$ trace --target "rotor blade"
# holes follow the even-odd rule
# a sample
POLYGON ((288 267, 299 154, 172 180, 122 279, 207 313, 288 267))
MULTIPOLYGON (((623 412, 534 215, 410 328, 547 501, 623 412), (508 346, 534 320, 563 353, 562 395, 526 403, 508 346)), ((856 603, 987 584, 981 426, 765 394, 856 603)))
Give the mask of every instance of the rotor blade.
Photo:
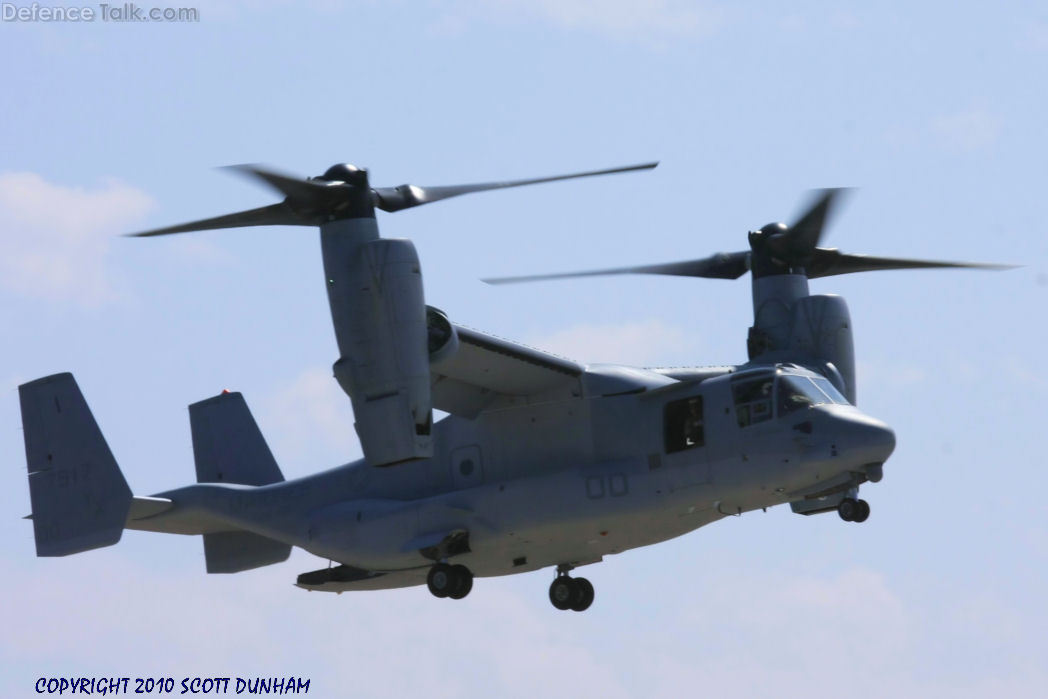
POLYGON ((669 263, 586 271, 484 279, 481 281, 492 285, 546 280, 595 276, 630 274, 648 274, 725 279, 735 279, 748 272, 748 251, 729 253, 721 253, 702 259, 669 263))
POLYGON ((228 165, 224 169, 239 173, 250 178, 259 180, 293 200, 305 204, 315 204, 325 200, 331 194, 330 185, 326 185, 316 182, 277 172, 255 164, 228 165))
POLYGON ((795 224, 789 227, 785 233, 772 238, 768 243, 775 255, 784 260, 806 260, 819 243, 828 220, 844 194, 851 190, 847 188, 831 188, 817 191, 816 196, 805 212, 795 224))
POLYGON ((808 279, 867 271, 904 269, 941 268, 970 268, 992 270, 1000 270, 1015 269, 1014 265, 921 260, 877 257, 861 255, 844 254, 835 249, 817 248, 806 267, 808 279))
POLYGON ((805 213, 791 228, 797 242, 802 244, 809 250, 815 248, 818 244, 825 226, 844 195, 852 190, 849 188, 831 188, 822 190, 805 213))
POLYGON ((585 177, 651 169, 658 165, 658 161, 644 164, 540 178, 499 182, 468 184, 448 186, 419 186, 407 184, 396 187, 372 189, 375 207, 388 212, 393 212, 469 193, 523 186, 585 177))
POLYGON ((255 226, 278 225, 314 225, 314 223, 294 213, 288 205, 282 202, 277 204, 216 217, 138 233, 124 234, 130 237, 147 237, 206 230, 255 226))

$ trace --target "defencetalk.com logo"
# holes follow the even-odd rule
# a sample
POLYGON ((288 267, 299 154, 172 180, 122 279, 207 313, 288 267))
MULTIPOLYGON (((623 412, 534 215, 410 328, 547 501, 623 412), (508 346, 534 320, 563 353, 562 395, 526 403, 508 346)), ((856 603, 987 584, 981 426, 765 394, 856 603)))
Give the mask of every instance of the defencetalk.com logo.
POLYGON ((124 3, 120 4, 100 3, 96 5, 72 6, 48 6, 35 2, 28 5, 19 5, 7 2, 0 4, 0 18, 4 22, 33 23, 70 23, 115 22, 131 23, 140 22, 200 22, 200 8, 190 7, 175 8, 171 7, 162 8, 158 7, 145 8, 135 3, 124 3))

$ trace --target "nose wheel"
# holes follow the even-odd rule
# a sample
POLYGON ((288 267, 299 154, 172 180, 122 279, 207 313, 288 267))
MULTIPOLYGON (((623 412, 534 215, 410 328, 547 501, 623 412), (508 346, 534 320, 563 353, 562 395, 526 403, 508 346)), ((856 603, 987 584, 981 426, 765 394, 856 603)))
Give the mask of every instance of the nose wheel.
POLYGON ((850 498, 851 497, 842 499, 838 506, 838 513, 842 520, 850 522, 855 522, 860 523, 866 521, 870 514, 870 506, 865 500, 850 498))
POLYGON ((580 612, 588 609, 594 600, 595 594, 592 584, 585 578, 573 578, 565 573, 558 575, 551 584, 549 590, 549 598, 554 607, 561 611, 569 610, 580 612))
POLYGON ((430 592, 436 597, 441 598, 462 599, 471 591, 473 584, 473 575, 469 569, 462 565, 450 565, 446 563, 437 563, 430 570, 427 577, 427 585, 430 592))

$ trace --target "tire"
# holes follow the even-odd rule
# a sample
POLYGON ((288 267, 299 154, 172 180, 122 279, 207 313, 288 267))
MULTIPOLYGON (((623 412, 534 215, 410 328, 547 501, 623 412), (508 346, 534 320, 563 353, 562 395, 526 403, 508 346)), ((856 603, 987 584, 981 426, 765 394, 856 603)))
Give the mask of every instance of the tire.
POLYGON ((578 598, 571 607, 572 611, 580 612, 584 611, 590 607, 594 600, 595 594, 593 586, 586 578, 575 578, 574 583, 578 593, 578 598))
POLYGON ((854 517, 853 521, 860 523, 866 521, 870 514, 870 507, 867 501, 863 500, 858 500, 857 505, 858 506, 856 515, 854 517))
POLYGON ((838 513, 842 520, 850 522, 855 520, 856 515, 859 513, 859 509, 858 502, 852 498, 845 498, 838 504, 838 513))
POLYGON ((455 565, 450 568, 453 578, 454 588, 447 596, 452 599, 461 599, 467 596, 473 587, 473 576, 470 570, 466 566, 460 565, 455 565))
POLYGON ((450 593, 456 589, 455 581, 456 577, 451 566, 443 563, 438 563, 431 568, 427 576, 427 585, 430 591, 435 597, 442 598, 448 597, 450 593))
POLYGON ((561 611, 571 609, 578 599, 580 590, 573 579, 567 576, 558 576, 551 584, 549 590, 549 598, 554 607, 561 611))

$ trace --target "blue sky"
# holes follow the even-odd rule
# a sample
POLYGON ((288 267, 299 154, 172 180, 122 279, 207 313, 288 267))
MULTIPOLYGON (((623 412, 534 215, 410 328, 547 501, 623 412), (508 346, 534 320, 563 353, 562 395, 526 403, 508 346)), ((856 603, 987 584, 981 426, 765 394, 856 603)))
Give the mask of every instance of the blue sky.
POLYGON ((315 695, 532 695, 669 696, 691 693, 941 696, 1036 695, 1045 687, 1048 562, 1044 421, 1048 239, 1046 235, 1048 12, 1042 3, 759 3, 586 1, 251 3, 207 2, 195 24, 0 24, 0 57, 5 70, 0 127, 0 321, 7 330, 1 353, 0 452, 7 467, 0 517, 0 688, 5 696, 28 695, 37 676, 61 674, 172 675, 290 674, 311 677, 315 695), (74 371, 135 493, 151 493, 193 481, 186 405, 226 388, 243 391, 287 476, 303 475, 359 456, 349 404, 329 375, 335 356, 315 231, 303 228, 224 231, 166 240, 127 240, 117 234, 271 203, 271 193, 214 167, 260 161, 306 176, 343 160, 370 168, 375 185, 442 184, 550 174, 661 159, 657 171, 468 197, 379 219, 384 235, 414 239, 422 260, 428 301, 462 323, 588 361, 676 365, 742 362, 751 315, 748 283, 677 279, 611 278, 492 289, 480 277, 666 261, 745 247, 745 231, 795 214, 811 187, 857 186, 824 242, 854 253, 1019 263, 1014 272, 893 272, 817 280, 813 291, 846 295, 856 328, 860 407, 895 427, 899 444, 881 483, 863 490, 874 513, 862 527, 778 509, 724 521, 669 543, 613 557, 585 572, 598 589, 594 607, 582 616, 557 614, 546 600, 547 572, 482 581, 461 604, 438 602, 422 589, 329 596, 292 588, 295 575, 326 563, 301 552, 284 564, 234 576, 206 576, 200 540, 128 532, 119 546, 66 559, 34 558, 16 385, 54 371, 74 371))

